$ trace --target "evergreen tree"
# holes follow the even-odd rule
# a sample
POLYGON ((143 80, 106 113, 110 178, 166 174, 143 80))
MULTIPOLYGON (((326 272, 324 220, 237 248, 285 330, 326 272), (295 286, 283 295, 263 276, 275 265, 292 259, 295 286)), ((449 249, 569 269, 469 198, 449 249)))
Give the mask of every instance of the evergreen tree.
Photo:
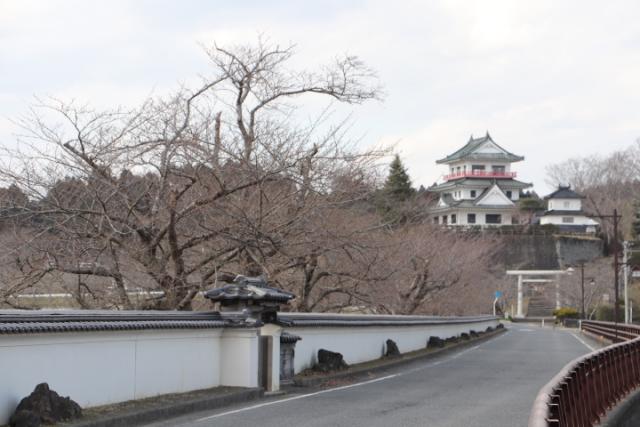
POLYGON ((416 193, 415 189, 411 186, 411 181, 405 167, 400 159, 399 155, 396 155, 390 165, 389 174, 382 188, 377 192, 376 201, 377 210, 384 220, 392 224, 403 224, 415 215, 413 203, 411 203, 416 193))
POLYGON ((386 180, 383 188, 383 192, 386 196, 391 198, 395 201, 404 201, 410 199, 415 193, 415 189, 411 186, 411 181, 405 167, 397 153, 390 165, 389 174, 386 180))

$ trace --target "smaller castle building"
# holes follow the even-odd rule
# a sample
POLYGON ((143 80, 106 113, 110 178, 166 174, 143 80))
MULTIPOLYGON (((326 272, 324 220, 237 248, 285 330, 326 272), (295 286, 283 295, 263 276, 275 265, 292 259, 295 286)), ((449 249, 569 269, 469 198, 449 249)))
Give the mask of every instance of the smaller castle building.
POLYGON ((562 231, 594 233, 597 231, 598 222, 588 217, 582 208, 582 202, 585 197, 574 191, 568 186, 559 186, 557 190, 545 197, 547 204, 547 209, 540 218, 540 225, 550 224, 555 226, 562 231))

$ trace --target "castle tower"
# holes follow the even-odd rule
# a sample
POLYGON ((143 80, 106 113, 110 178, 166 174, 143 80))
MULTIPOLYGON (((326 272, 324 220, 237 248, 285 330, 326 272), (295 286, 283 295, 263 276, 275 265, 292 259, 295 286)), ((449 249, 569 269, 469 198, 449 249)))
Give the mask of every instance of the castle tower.
POLYGON ((440 197, 437 204, 428 212, 434 223, 456 226, 499 226, 512 224, 517 203, 521 191, 533 185, 516 180, 517 173, 512 170, 512 164, 524 160, 524 157, 513 154, 495 143, 487 131, 486 136, 479 138, 471 137, 465 146, 435 163, 445 165, 449 168, 443 183, 433 186, 428 190, 439 193, 440 197))

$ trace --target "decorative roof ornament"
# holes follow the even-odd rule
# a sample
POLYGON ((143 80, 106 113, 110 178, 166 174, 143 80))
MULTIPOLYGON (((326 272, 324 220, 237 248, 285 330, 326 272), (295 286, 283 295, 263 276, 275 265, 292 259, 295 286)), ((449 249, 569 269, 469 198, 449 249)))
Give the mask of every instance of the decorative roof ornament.
POLYGON ((228 282, 222 287, 209 290, 204 293, 204 297, 215 303, 219 303, 221 311, 236 311, 241 312, 246 315, 247 319, 258 318, 265 322, 270 322, 275 321, 280 305, 288 303, 295 298, 295 294, 276 288, 268 286, 267 280, 263 276, 253 277, 249 277, 238 274, 232 282, 228 282))

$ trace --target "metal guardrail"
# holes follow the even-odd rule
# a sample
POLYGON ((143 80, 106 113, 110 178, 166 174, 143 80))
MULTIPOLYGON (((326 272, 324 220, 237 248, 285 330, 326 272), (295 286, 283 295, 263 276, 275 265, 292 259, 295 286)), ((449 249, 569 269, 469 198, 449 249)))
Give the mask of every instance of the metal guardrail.
POLYGON ((596 425, 617 403, 640 385, 640 326, 617 324, 610 322, 582 321, 582 329, 616 342, 616 343, 573 360, 568 364, 548 383, 540 390, 535 400, 529 420, 529 427, 586 427, 596 425))
POLYGON ((640 326, 620 323, 596 321, 591 321, 583 320, 581 323, 581 329, 588 332, 595 334, 614 343, 631 340, 640 336, 640 326))

